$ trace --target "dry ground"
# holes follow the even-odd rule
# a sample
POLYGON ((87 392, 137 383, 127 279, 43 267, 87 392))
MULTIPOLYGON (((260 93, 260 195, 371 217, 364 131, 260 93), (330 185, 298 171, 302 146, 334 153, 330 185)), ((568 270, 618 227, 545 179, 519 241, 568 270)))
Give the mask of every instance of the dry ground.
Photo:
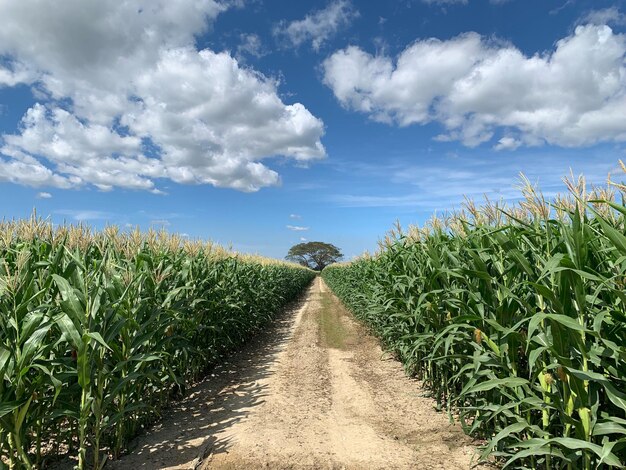
POLYGON ((450 425, 446 415, 435 411, 433 400, 424 397, 419 382, 405 377, 400 364, 384 355, 377 342, 341 305, 318 277, 309 289, 305 298, 278 318, 274 325, 197 386, 189 397, 172 409, 163 422, 137 441, 134 451, 117 462, 110 462, 106 468, 123 469, 404 469, 468 469, 476 459, 474 447, 458 427, 450 425))

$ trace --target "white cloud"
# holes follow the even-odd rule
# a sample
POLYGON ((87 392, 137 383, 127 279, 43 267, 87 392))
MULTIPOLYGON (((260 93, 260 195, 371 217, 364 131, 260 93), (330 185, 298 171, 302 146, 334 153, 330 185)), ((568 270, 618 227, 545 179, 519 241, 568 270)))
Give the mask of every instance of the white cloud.
POLYGON ((0 62, 0 86, 12 86, 19 83, 34 84, 40 101, 24 114, 18 133, 3 136, 4 144, 0 149, 0 180, 35 186, 75 187, 93 185, 103 190, 119 187, 157 191, 158 179, 169 179, 179 183, 208 184, 248 191, 279 183, 279 175, 262 163, 266 157, 283 156, 302 162, 323 158, 325 151, 320 141, 324 125, 300 103, 284 104, 278 95, 276 82, 248 68, 242 68, 230 54, 195 49, 193 37, 206 31, 210 24, 230 4, 213 0, 182 0, 177 2, 134 0, 128 2, 71 0, 58 4, 47 3, 34 5, 35 0, 1 2, 0 57, 9 58, 0 62))
POLYGON ((43 165, 33 157, 26 155, 19 151, 11 152, 12 157, 5 160, 0 156, 0 182, 10 182, 35 187, 39 187, 50 186, 67 189, 80 182, 79 181, 56 174, 48 168, 43 165))
POLYGON ((286 226, 289 230, 298 232, 303 231, 308 231, 309 229, 309 227, 308 227, 288 225, 286 226))
POLYGON ((292 23, 281 22, 275 27, 273 32, 276 37, 283 40, 287 40, 292 46, 298 47, 307 42, 311 42, 311 47, 318 52, 322 45, 335 35, 340 29, 349 25, 353 19, 359 16, 358 12, 353 6, 349 0, 337 0, 332 2, 324 9, 315 11, 307 15, 304 19, 290 22, 292 23))
POLYGON ((36 196, 37 199, 48 199, 52 198, 52 194, 48 192, 38 192, 36 196))
POLYGON ((550 10, 549 13, 551 15, 556 15, 567 8, 570 7, 576 3, 576 0, 564 0, 566 1, 559 6, 558 6, 550 10))
POLYGON ((290 213, 289 218, 294 219, 300 219, 302 218, 301 215, 295 214, 291 214, 290 213))
POLYGON ((590 11, 583 16, 579 22, 581 24, 610 25, 626 25, 626 15, 621 12, 617 7, 613 6, 608 8, 590 11))
POLYGON ((624 62, 626 51, 626 35, 614 33, 608 26, 587 25, 577 27, 574 34, 558 41, 553 51, 528 57, 512 45, 486 39, 475 33, 467 33, 445 41, 435 39, 419 40, 407 47, 395 61, 386 56, 374 56, 354 46, 336 52, 323 63, 324 80, 344 107, 367 114, 374 120, 406 126, 437 121, 447 130, 438 140, 459 140, 471 147, 490 140, 497 131, 526 145, 553 144, 563 146, 581 146, 603 141, 626 141, 626 69, 624 62))
POLYGON ((247 56, 251 56, 256 58, 260 58, 264 56, 268 53, 259 35, 255 34, 241 34, 240 37, 241 42, 237 47, 237 51, 236 58, 240 61, 247 56))
POLYGON ((300 241, 302 242, 306 242, 307 240, 308 239, 304 237, 300 237, 300 241))
POLYGON ((35 72, 22 63, 14 61, 8 61, 5 63, 0 63, 0 88, 5 87, 12 87, 18 84, 23 84, 21 83, 29 84, 35 81, 37 77, 35 72))
MULTIPOLYGON (((96 124, 83 124, 76 116, 65 110, 58 108, 49 109, 39 103, 28 110, 22 120, 20 134, 4 136, 5 145, 0 152, 7 156, 12 156, 14 162, 24 158, 33 159, 34 156, 41 156, 54 163, 57 172, 73 178, 63 180, 71 186, 88 182, 103 190, 108 190, 115 186, 137 189, 154 190, 154 184, 150 177, 165 177, 163 165, 157 159, 149 159, 141 155, 141 138, 134 136, 121 136, 107 126, 96 124)), ((67 187, 66 184, 47 183, 53 186, 67 187)), ((16 171, 13 176, 20 177, 16 171)))
POLYGON ((494 147, 495 150, 515 150, 521 146, 522 142, 515 138, 508 136, 504 136, 506 137, 502 137, 494 147))

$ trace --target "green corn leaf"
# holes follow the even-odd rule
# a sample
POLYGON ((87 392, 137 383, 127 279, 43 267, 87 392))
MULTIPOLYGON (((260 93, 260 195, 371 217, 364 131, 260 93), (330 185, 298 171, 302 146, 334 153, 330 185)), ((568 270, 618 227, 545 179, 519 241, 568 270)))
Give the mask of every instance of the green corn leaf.
POLYGON ((570 461, 565 456, 558 448, 552 447, 548 447, 539 443, 530 448, 515 453, 513 457, 508 460, 502 468, 507 468, 515 462, 530 457, 546 456, 547 455, 554 456, 559 458, 565 462, 570 461))
POLYGON ((600 224, 604 233, 614 246, 622 255, 626 255, 626 237, 614 228, 609 225, 603 218, 596 213, 597 216, 596 219, 600 224))
POLYGON ((93 339, 101 345, 106 349, 111 350, 109 346, 98 332, 88 332, 83 336, 83 340, 84 342, 86 338, 90 338, 93 339))
POLYGON ((487 458, 497 446, 500 441, 506 437, 507 439, 511 437, 511 435, 519 433, 529 428, 530 426, 527 422, 521 421, 509 425, 498 432, 493 438, 489 440, 488 444, 483 451, 481 455, 481 459, 487 458))
POLYGON ((573 450, 587 450, 591 451, 601 458, 603 462, 609 465, 620 468, 624 467, 617 456, 610 452, 607 453, 601 446, 585 441, 578 439, 563 437, 558 437, 547 440, 550 443, 555 443, 563 447, 573 450))
POLYGON ((82 336, 77 329, 75 325, 67 314, 63 313, 57 317, 55 321, 58 326, 60 330, 66 337, 70 342, 76 351, 81 347, 82 343, 82 336))
POLYGON ((1 402, 0 403, 0 418, 12 412, 22 406, 24 402, 22 401, 17 401, 7 402, 3 401, 1 402))
POLYGON ((82 323, 85 316, 85 312, 84 308, 76 294, 76 292, 66 279, 54 273, 53 278, 60 292, 64 302, 62 304, 64 310, 75 323, 82 323))
POLYGON ((617 423, 612 421, 597 422, 593 428, 592 434, 595 436, 599 436, 613 434, 622 434, 626 435, 626 426, 617 423))
POLYGON ((491 390, 495 388, 502 387, 513 388, 518 387, 529 384, 528 380, 518 377, 508 377, 510 378, 498 379, 493 379, 486 382, 482 382, 467 389, 462 395, 482 392, 491 390))

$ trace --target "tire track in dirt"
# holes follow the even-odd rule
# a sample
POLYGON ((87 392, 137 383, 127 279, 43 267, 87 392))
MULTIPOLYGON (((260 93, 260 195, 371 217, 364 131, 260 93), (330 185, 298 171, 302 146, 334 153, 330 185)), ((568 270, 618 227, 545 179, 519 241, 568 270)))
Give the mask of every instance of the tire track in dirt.
POLYGON ((476 459, 474 447, 458 426, 450 425, 446 415, 435 411, 433 400, 424 397, 419 382, 406 377, 399 363, 391 359, 385 359, 378 343, 344 308, 318 276, 308 291, 305 299, 286 311, 272 326, 196 387, 189 397, 174 407, 162 423, 137 440, 135 451, 116 462, 111 462, 111 468, 156 469, 410 469, 468 469, 476 459))

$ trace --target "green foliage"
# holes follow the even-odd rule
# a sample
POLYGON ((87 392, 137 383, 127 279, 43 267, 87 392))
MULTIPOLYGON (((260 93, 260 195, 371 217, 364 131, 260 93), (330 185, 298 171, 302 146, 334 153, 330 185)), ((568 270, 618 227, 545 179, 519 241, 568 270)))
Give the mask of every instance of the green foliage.
POLYGON ((578 199, 567 207, 560 206, 556 212, 542 209, 531 214, 484 218, 478 212, 473 219, 458 217, 446 227, 434 222, 430 230, 395 235, 376 257, 326 268, 321 275, 344 303, 374 330, 405 365, 407 371, 423 379, 441 407, 457 418, 469 434, 487 440, 481 457, 501 460, 507 468, 623 468, 626 463, 626 236, 625 206, 611 202, 612 213, 605 202, 578 199))
POLYGON ((111 233, 92 236, 82 228, 62 229, 55 233, 34 223, 33 233, 24 234, 24 226, 5 224, 0 227, 0 459, 13 468, 42 467, 44 460, 66 452, 78 456, 80 468, 100 468, 104 463, 102 449, 117 457, 134 435, 159 417, 160 411, 227 353, 241 345, 311 281, 315 273, 295 265, 233 255, 200 244, 188 243, 155 233, 144 236, 137 233, 121 236, 111 233))
POLYGON ((329 265, 337 262, 343 258, 341 251, 335 246, 331 244, 322 242, 307 242, 292 246, 289 251, 286 259, 297 263, 308 268, 320 271, 329 265))

